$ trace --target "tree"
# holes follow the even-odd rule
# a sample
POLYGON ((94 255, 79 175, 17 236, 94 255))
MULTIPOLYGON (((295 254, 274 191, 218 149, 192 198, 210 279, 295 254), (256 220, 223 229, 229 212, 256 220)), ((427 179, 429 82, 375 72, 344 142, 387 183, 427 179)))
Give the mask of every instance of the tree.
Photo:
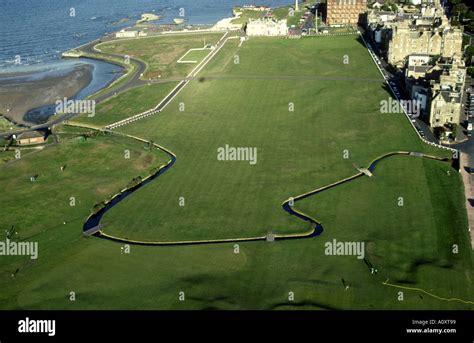
POLYGON ((474 77, 474 67, 468 67, 467 72, 470 76, 470 77, 474 77))
POLYGON ((462 15, 466 14, 469 10, 469 9, 466 4, 462 3, 458 3, 460 4, 456 4, 453 8, 453 13, 455 13, 461 16, 462 15))
POLYGON ((474 55, 474 47, 473 45, 469 45, 466 49, 465 51, 466 63, 469 66, 473 65, 472 64, 472 59, 474 55))

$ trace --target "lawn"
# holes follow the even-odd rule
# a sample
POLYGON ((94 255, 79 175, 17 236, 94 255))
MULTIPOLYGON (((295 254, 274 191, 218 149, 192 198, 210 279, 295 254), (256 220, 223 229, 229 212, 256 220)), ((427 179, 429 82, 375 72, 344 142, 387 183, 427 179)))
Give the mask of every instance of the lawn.
POLYGON ((208 49, 203 49, 205 50, 190 50, 183 55, 179 60, 183 63, 190 63, 195 64, 193 63, 198 63, 204 59, 210 52, 212 50, 208 49))
MULTIPOLYGON (((290 241, 240 243, 238 254, 234 243, 209 245, 158 247, 132 245, 130 254, 123 254, 123 244, 81 235, 82 225, 93 205, 125 186, 132 177, 144 174, 167 159, 160 151, 151 155, 141 143, 109 135, 82 142, 78 140, 66 141, 3 167, 0 179, 2 212, 0 226, 7 228, 14 223, 22 239, 39 241, 40 259, 33 261, 26 257, 1 257, 0 262, 0 307, 8 309, 432 309, 473 309, 473 304, 439 299, 415 290, 404 290, 404 301, 397 301, 399 289, 387 285, 416 287, 442 298, 474 301, 472 262, 460 177, 447 163, 410 156, 393 156, 379 163, 372 178, 362 177, 296 203, 295 207, 321 220, 325 230, 319 237, 290 241), (373 275, 364 261, 351 256, 325 256, 325 243, 333 240, 366 242, 366 259, 379 271, 373 275), (125 147, 132 149, 133 160, 122 159, 125 147), (75 195, 79 201, 75 208, 69 207, 69 197, 75 195), (41 174, 36 184, 28 181, 32 172, 41 174), (76 302, 68 301, 70 291, 76 292, 76 302), (459 254, 452 254, 452 244, 459 245, 459 254), (64 162, 68 164, 64 174, 58 169, 64 162), (185 292, 185 301, 178 300, 179 292, 185 292), (398 206, 398 197, 404 198, 404 207, 398 206), (288 299, 289 292, 294 292, 294 302, 288 299)), ((159 114, 119 129, 156 142, 177 154, 177 161, 170 170, 114 207, 103 217, 104 232, 144 240, 208 239, 249 236, 254 234, 302 232, 307 224, 281 210, 282 201, 356 173, 353 164, 364 166, 381 154, 394 150, 421 151, 447 157, 450 153, 428 147, 418 139, 406 118, 399 114, 380 114, 380 101, 390 97, 367 53, 354 36, 292 40, 276 39, 250 39, 239 48, 230 40, 209 65, 159 114), (252 165, 245 161, 218 161, 216 149, 225 145, 258 148, 257 164, 252 165), (351 63, 344 65, 341 58, 348 53, 351 63), (240 64, 233 64, 235 54, 240 56, 240 64)), ((76 131, 67 128, 70 137, 76 131)))
POLYGON ((17 126, 7 119, 0 114, 0 132, 5 132, 11 130, 18 129, 18 126, 17 126))
MULTIPOLYGON (((287 215, 280 206, 283 200, 351 175, 356 171, 351 164, 366 165, 377 156, 390 151, 423 151, 449 157, 447 152, 430 148, 419 141, 405 117, 399 114, 381 115, 378 103, 390 96, 380 79, 374 66, 370 64, 365 51, 355 37, 339 37, 328 40, 319 38, 299 40, 257 39, 246 42, 240 50, 232 43, 203 71, 201 80, 194 80, 160 116, 120 129, 128 133, 145 135, 175 152, 179 162, 160 180, 140 191, 142 195, 128 198, 105 216, 106 232, 118 236, 141 240, 190 240, 246 237, 265 234, 270 231, 278 233, 292 233, 306 230, 306 224, 287 215), (224 162, 216 160, 216 148, 225 145, 258 147, 259 161, 254 167, 244 162, 224 162), (329 55, 342 56, 348 50, 351 63, 344 65, 329 55), (265 53, 279 49, 279 59, 264 60, 265 53), (278 72, 284 64, 284 76, 295 76, 295 80, 278 77, 278 72), (316 67, 310 68, 307 60, 296 63, 305 54, 316 67), (240 56, 241 64, 231 63, 235 54, 240 56), (180 113, 177 103, 186 103, 186 110, 180 113), (344 161, 342 154, 347 148, 351 157, 344 161), (179 197, 185 198, 186 206, 178 206, 179 197), (289 102, 294 103, 295 112, 288 112, 289 102)), ((306 212, 322 220, 327 230, 334 227, 341 231, 339 238, 348 236, 377 247, 374 253, 388 265, 383 275, 400 282, 417 283, 417 270, 426 266, 434 271, 421 284, 434 282, 434 275, 444 267, 457 277, 448 289, 462 280, 465 285, 468 281, 463 271, 470 269, 471 262, 462 197, 463 193, 458 174, 446 163, 406 157, 394 157, 380 164, 375 181, 362 179, 340 187, 354 189, 353 196, 346 196, 343 191, 333 190, 321 196, 326 200, 318 201, 319 195, 301 202, 306 212), (409 203, 406 211, 393 217, 388 214, 397 209, 396 199, 402 195, 409 203), (450 251, 452 244, 462 244, 464 253, 455 259, 450 251), (327 216, 317 210, 321 204, 329 208, 327 216), (386 165, 398 167, 388 176, 386 165), (387 246, 384 242, 398 237, 399 241, 387 246), (442 194, 452 196, 448 201, 442 200, 442 194), (367 213, 371 213, 371 220, 367 226, 367 213), (379 238, 371 237, 374 232, 378 232, 379 238), (362 189, 359 197, 356 185, 362 189), (338 218, 334 223, 327 219, 338 218)))
MULTIPOLYGON (((285 6, 272 9, 272 13, 277 20, 287 19, 287 26, 298 25, 300 17, 303 15, 306 10, 306 6, 310 6, 314 4, 308 1, 304 1, 299 3, 299 11, 293 11, 294 5, 289 6, 285 6)), ((267 13, 264 11, 256 11, 243 9, 240 17, 232 20, 232 23, 239 24, 243 24, 247 23, 251 19, 257 19, 264 18, 267 13)))
POLYGON ((251 19, 259 19, 264 17, 266 13, 267 12, 259 11, 247 10, 243 10, 241 15, 237 18, 232 19, 231 22, 235 24, 245 24, 251 19))
POLYGON ((176 85, 176 82, 168 82, 166 83, 159 83, 142 85, 129 90, 98 104, 96 108, 95 116, 91 117, 85 114, 75 118, 75 121, 82 123, 103 126, 116 122, 155 107, 176 85))
POLYGON ((205 33, 185 35, 177 34, 167 36, 151 37, 129 40, 117 40, 100 44, 96 47, 104 52, 122 55, 128 55, 142 60, 147 63, 148 67, 144 74, 143 78, 181 78, 186 76, 195 66, 191 64, 180 64, 175 62, 191 48, 201 48, 208 44, 215 44, 223 34, 219 33, 205 33))
POLYGON ((6 151, 2 148, 0 151, 0 165, 4 163, 8 162, 14 159, 15 159, 15 151, 16 150, 12 149, 6 151))
POLYGON ((294 9, 294 6, 282 7, 274 9, 273 11, 275 18, 279 20, 283 19, 287 19, 287 24, 289 27, 293 25, 298 26, 299 24, 299 20, 301 17, 307 10, 306 6, 311 6, 315 3, 313 3, 309 1, 302 1, 304 2, 299 2, 299 11, 293 11, 289 9, 294 9))
POLYGON ((224 61, 221 59, 211 62, 202 73, 211 76, 218 76, 222 74, 241 77, 246 76, 262 77, 281 76, 293 76, 303 78, 313 78, 322 80, 334 78, 339 79, 356 79, 369 82, 380 82, 380 75, 377 69, 371 63, 367 50, 363 49, 363 44, 357 36, 352 36, 348 38, 330 36, 310 37, 298 40, 275 38, 251 37, 248 41, 244 42, 241 49, 236 49, 237 42, 227 42, 228 46, 223 48, 228 52, 224 54, 224 61), (234 55, 239 56, 238 63, 234 63, 234 55), (351 42, 350 46, 345 43, 351 42))

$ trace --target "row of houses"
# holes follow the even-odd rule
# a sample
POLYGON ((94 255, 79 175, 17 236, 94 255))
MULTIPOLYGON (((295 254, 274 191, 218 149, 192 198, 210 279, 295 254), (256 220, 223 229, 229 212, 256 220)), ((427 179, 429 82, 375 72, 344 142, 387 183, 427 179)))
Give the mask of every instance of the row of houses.
POLYGON ((327 25, 332 26, 354 26, 365 21, 365 14, 367 11, 367 0, 327 0, 326 21, 327 25))
POLYGON ((368 11, 367 20, 367 27, 372 31, 375 42, 379 44, 383 53, 387 54, 387 62, 400 68, 404 66, 407 56, 413 54, 419 54, 438 55, 446 58, 462 54, 462 29, 451 26, 438 0, 428 5, 424 5, 420 8, 411 6, 400 6, 396 12, 384 11, 377 8, 373 8, 368 11))
POLYGON ((441 128, 459 124, 462 118, 462 101, 466 76, 466 70, 464 63, 460 57, 455 55, 450 58, 435 58, 429 55, 415 54, 409 56, 405 70, 405 81, 407 92, 411 99, 418 101, 422 113, 432 128, 441 128))
POLYGON ((434 0, 418 6, 405 5, 398 7, 397 11, 384 11, 378 8, 369 9, 367 17, 367 27, 377 45, 389 64, 404 71, 405 88, 410 99, 418 102, 424 120, 433 128, 449 131, 454 125, 459 125, 462 119, 462 102, 466 76, 466 69, 463 59, 463 33, 461 28, 452 27, 439 0, 434 0))

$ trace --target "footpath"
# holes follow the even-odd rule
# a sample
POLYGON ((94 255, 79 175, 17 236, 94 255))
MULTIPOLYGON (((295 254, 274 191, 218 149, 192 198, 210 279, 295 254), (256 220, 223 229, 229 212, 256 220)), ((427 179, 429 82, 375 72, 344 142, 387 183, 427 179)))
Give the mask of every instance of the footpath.
POLYGON ((468 156, 461 152, 460 161, 460 165, 461 173, 465 190, 466 203, 465 204, 467 212, 469 229, 470 230, 471 246, 474 251, 474 207, 470 204, 470 198, 474 205, 474 195, 471 174, 466 171, 464 167, 469 166, 468 156))

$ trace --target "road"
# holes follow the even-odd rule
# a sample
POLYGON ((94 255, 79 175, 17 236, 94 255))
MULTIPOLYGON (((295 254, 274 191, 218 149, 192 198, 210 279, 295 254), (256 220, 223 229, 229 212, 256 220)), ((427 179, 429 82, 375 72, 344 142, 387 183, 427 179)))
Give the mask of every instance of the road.
MULTIPOLYGON (((147 68, 146 63, 136 58, 130 57, 130 63, 136 64, 137 68, 131 77, 116 87, 112 87, 109 91, 105 92, 94 98, 97 104, 117 94, 127 90, 147 83, 147 81, 141 79, 141 77, 147 68)), ((92 42, 81 46, 78 50, 84 53, 89 54, 93 54, 114 59, 122 59, 125 63, 125 56, 116 54, 102 52, 95 49, 96 45, 113 39, 108 36, 101 40, 92 42)), ((97 57, 98 60, 103 60, 101 57, 97 57)), ((110 63, 114 63, 106 59, 106 61, 110 63)))
POLYGON ((154 108, 138 114, 133 115, 129 117, 114 123, 112 123, 106 126, 106 129, 111 130, 115 129, 122 126, 127 125, 136 121, 147 117, 154 114, 162 111, 174 98, 189 82, 191 80, 197 77, 197 75, 221 49, 229 39, 236 39, 240 37, 236 36, 227 37, 228 33, 227 31, 219 40, 216 44, 216 48, 211 51, 187 76, 186 78, 182 79, 174 89, 154 108))
MULTIPOLYGON (((119 93, 141 85, 146 84, 146 81, 140 79, 140 75, 146 71, 146 65, 143 61, 132 58, 130 60, 138 66, 133 75, 116 87, 114 87, 98 96, 93 98, 97 104, 119 93)), ((73 118, 77 114, 71 114, 69 113, 55 118, 45 123, 32 126, 28 128, 0 133, 0 138, 8 137, 14 134, 17 135, 23 132, 46 129, 62 122, 73 118)), ((94 51, 94 46, 102 42, 111 40, 112 36, 109 35, 99 40, 96 40, 79 47, 78 50, 90 54, 99 54, 95 49, 94 51)), ((110 57, 123 59, 124 56, 100 52, 100 54, 106 57, 110 57)), ((170 80, 158 80, 153 83, 161 83, 170 82, 170 80)), ((103 59, 97 58, 99 60, 103 59)))
MULTIPOLYGON (((474 189, 472 186, 474 183, 474 176, 467 172, 466 167, 474 167, 474 140, 468 139, 460 143, 449 145, 443 144, 435 137, 427 124, 418 118, 410 118, 417 130, 424 139, 432 143, 458 150, 460 154, 460 172, 464 185, 466 201, 466 208, 472 249, 474 250, 474 189)), ((402 81, 403 73, 397 72, 395 74, 391 73, 391 69, 383 58, 378 57, 378 65, 382 68, 382 71, 392 86, 397 88, 399 94, 396 94, 397 99, 403 98, 409 99, 408 94, 405 93, 402 81)), ((381 52, 368 35, 364 31, 364 37, 371 45, 372 50, 381 57, 381 52)), ((466 101, 466 90, 471 88, 471 80, 468 76, 466 79, 466 88, 464 92, 462 101, 465 107, 466 101)), ((463 106, 463 112, 461 115, 461 122, 469 118, 465 114, 463 106)), ((460 133, 457 135, 465 138, 464 134, 460 133)), ((459 128, 463 128, 460 124, 459 128)), ((362 27, 360 32, 363 32, 362 27)))
MULTIPOLYGON (((370 44, 373 52, 378 60, 377 63, 386 78, 394 90, 399 93, 395 95, 398 100, 406 100, 410 99, 404 87, 404 73, 400 70, 394 70, 384 58, 382 52, 369 35, 361 26, 359 29, 363 35, 365 40, 370 44)), ((435 137, 428 124, 419 118, 411 116, 411 120, 415 127, 422 137, 428 141, 436 144, 440 144, 439 140, 435 137)))

